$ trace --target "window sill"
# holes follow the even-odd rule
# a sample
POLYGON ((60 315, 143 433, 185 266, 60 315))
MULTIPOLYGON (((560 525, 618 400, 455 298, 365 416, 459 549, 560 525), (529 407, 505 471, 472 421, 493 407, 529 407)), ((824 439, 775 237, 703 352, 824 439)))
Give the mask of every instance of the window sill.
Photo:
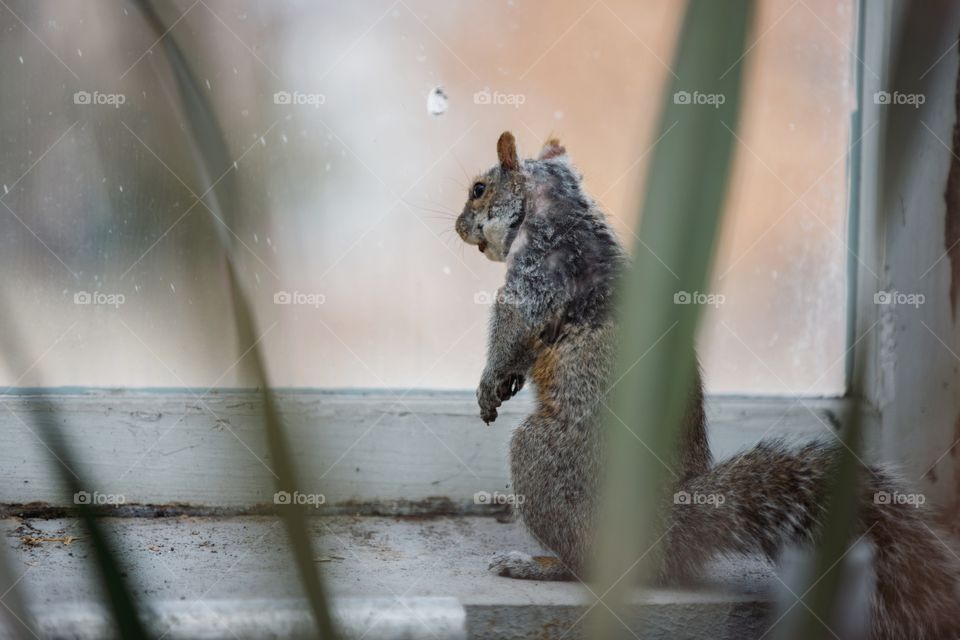
MULTIPOLYGON (((283 391, 278 396, 304 485, 322 491, 327 501, 311 520, 319 566, 334 591, 335 607, 349 637, 472 637, 542 638, 576 637, 593 596, 581 584, 516 581, 494 576, 485 569, 491 553, 501 550, 540 551, 519 523, 498 523, 487 506, 474 504, 473 493, 508 487, 507 446, 510 431, 531 408, 526 393, 507 404, 494 428, 479 422, 472 393, 283 391)), ((57 419, 93 491, 123 495, 124 507, 107 507, 104 523, 116 533, 122 561, 153 622, 171 638, 294 637, 312 627, 284 539, 284 528, 274 516, 270 462, 254 395, 241 391, 216 392, 204 397, 183 389, 167 391, 74 390, 45 393, 61 414, 57 419)), ((35 611, 42 637, 102 637, 106 619, 98 592, 90 582, 88 542, 26 544, 22 538, 82 535, 70 512, 74 499, 61 493, 50 455, 29 428, 37 410, 28 393, 12 397, 0 422, 11 443, 0 450, 0 465, 19 481, 0 485, 0 515, 7 543, 25 573, 16 588, 35 611)), ((698 585, 679 589, 636 589, 626 623, 646 638, 759 638, 766 630, 771 568, 760 559, 718 559, 698 585)), ((765 437, 826 438, 851 405, 847 399, 715 397, 708 399, 709 433, 716 458, 723 458, 765 437)))
MULTIPOLYGON (((475 492, 504 490, 509 482, 507 451, 510 432, 531 410, 531 398, 526 391, 502 407, 498 421, 489 428, 480 421, 473 392, 335 391, 278 391, 278 398, 303 486, 325 496, 325 512, 355 513, 361 505, 381 505, 364 513, 389 513, 471 510, 475 492)), ((256 396, 246 391, 218 391, 210 394, 182 389, 152 391, 91 389, 47 392, 44 398, 58 410, 57 424, 78 461, 77 473, 88 481, 87 491, 121 495, 127 505, 187 505, 240 512, 273 503, 273 475, 256 396)), ((715 458, 721 459, 766 437, 825 438, 849 405, 849 399, 720 397, 707 399, 709 433, 715 458)), ((0 468, 19 482, 0 484, 0 505, 35 503, 56 507, 73 507, 73 496, 65 494, 51 465, 58 464, 34 432, 34 420, 50 420, 49 412, 37 407, 32 396, 24 392, 5 401, 11 411, 0 413, 0 428, 8 442, 0 451, 0 468)))
MULTIPOLYGON (((335 608, 348 637, 369 639, 407 637, 476 638, 577 638, 583 633, 582 613, 595 601, 584 586, 574 583, 549 583, 504 579, 486 571, 487 558, 495 550, 516 549, 536 553, 538 548, 518 523, 501 523, 490 517, 451 516, 430 518, 323 516, 310 519, 318 565, 334 594, 335 608)), ((284 526, 273 517, 107 518, 103 524, 115 535, 116 547, 135 592, 147 606, 148 617, 165 639, 295 637, 310 630, 311 617, 299 592, 295 569, 284 544, 284 526)), ((71 543, 44 542, 32 547, 21 540, 26 536, 55 538, 73 534, 83 536, 79 524, 70 519, 9 519, 0 521, 16 567, 24 573, 15 590, 31 604, 39 637, 99 638, 105 635, 106 616, 99 593, 89 578, 90 546, 83 537, 71 543)), ((765 631, 770 568, 758 559, 718 560, 698 586, 681 589, 635 589, 627 623, 644 638, 757 638, 765 631)))

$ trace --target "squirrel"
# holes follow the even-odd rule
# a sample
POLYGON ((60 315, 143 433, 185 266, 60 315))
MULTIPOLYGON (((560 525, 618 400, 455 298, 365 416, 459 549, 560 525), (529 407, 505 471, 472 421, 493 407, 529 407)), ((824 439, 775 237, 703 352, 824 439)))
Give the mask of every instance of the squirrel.
MULTIPOLYGON (((498 163, 471 183, 466 203, 454 226, 459 236, 491 260, 506 263, 506 279, 493 304, 486 364, 476 393, 482 419, 487 425, 497 419, 497 407, 514 396, 530 377, 535 388, 535 410, 512 432, 509 455, 513 491, 525 498, 517 504, 518 515, 533 537, 556 556, 533 556, 517 551, 495 553, 489 568, 501 576, 534 580, 578 580, 587 567, 593 545, 604 456, 600 404, 615 363, 618 334, 613 307, 617 281, 630 261, 605 215, 584 190, 582 179, 559 140, 550 138, 535 159, 519 159, 513 134, 504 131, 497 142, 498 163)), ((841 446, 827 441, 791 446, 780 440, 766 441, 721 463, 714 464, 707 439, 702 382, 698 367, 675 453, 676 493, 724 495, 724 505, 665 504, 669 524, 659 579, 673 582, 693 576, 713 556, 724 554, 761 554, 774 561, 788 545, 813 545, 818 539, 830 477, 841 446)), ((871 597, 871 638, 960 638, 960 563, 928 509, 877 497, 904 494, 893 473, 881 467, 863 467, 857 532, 873 545, 875 589, 871 597)))

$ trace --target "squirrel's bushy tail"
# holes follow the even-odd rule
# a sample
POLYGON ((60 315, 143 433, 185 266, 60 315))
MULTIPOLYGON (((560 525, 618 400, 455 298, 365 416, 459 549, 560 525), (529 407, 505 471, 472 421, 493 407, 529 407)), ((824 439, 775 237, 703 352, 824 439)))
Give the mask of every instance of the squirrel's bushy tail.
MULTIPOLYGON (((667 536, 666 574, 676 576, 694 572, 709 556, 721 553, 762 553, 774 559, 787 544, 812 544, 818 538, 830 473, 839 452, 838 445, 813 443, 793 448, 775 440, 763 443, 681 483, 672 508, 673 524, 667 536)), ((938 528, 927 509, 905 491, 889 473, 879 468, 864 468, 859 518, 851 545, 860 534, 873 543, 876 580, 871 626, 874 638, 954 638, 960 629, 960 561, 949 546, 953 540, 938 528)))

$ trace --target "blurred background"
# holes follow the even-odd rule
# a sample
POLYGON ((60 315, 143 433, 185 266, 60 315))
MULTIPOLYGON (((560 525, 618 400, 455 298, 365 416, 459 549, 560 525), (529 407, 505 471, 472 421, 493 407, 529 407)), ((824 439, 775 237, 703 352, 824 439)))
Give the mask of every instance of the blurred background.
MULTIPOLYGON (((216 234, 227 233, 238 243, 241 276, 256 308, 272 381, 281 386, 474 388, 483 367, 489 295, 502 284, 504 268, 462 244, 451 229, 473 176, 494 164, 496 137, 507 128, 517 136, 522 155, 534 156, 548 135, 559 136, 625 243, 632 245, 643 180, 655 139, 660 101, 684 5, 673 0, 566 2, 404 0, 356 3, 300 1, 178 0, 156 4, 172 35, 184 49, 222 123, 234 160, 223 172, 232 172, 242 193, 230 222, 214 220, 206 208, 168 64, 142 17, 126 2, 0 1, 0 84, 5 94, 0 113, 0 256, 2 303, 16 318, 37 364, 19 376, 3 373, 0 383, 14 386, 243 387, 226 281, 216 234)), ((715 393, 836 395, 844 391, 847 166, 853 98, 853 4, 851 0, 763 0, 746 57, 746 88, 734 173, 710 292, 716 294, 699 339, 708 389, 715 393)))

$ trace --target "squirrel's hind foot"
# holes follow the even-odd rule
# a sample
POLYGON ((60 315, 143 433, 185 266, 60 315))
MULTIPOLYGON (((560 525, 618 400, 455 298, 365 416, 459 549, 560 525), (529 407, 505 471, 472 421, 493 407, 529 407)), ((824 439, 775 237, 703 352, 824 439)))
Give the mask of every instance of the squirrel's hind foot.
POLYGON ((570 581, 576 579, 572 572, 556 557, 548 556, 534 556, 516 551, 507 551, 494 554, 489 564, 488 568, 499 575, 516 579, 551 581, 570 581))

